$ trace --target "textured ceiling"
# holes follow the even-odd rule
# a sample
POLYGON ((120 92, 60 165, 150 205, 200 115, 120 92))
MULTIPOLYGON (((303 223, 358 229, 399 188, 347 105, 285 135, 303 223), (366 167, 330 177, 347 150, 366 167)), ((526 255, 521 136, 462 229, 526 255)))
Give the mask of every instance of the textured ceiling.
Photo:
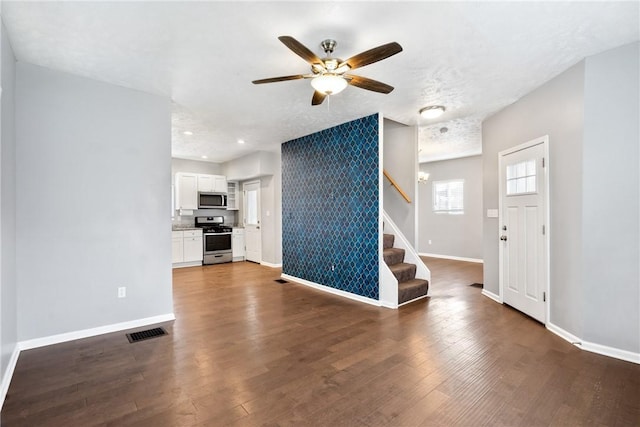
POLYGON ((420 126, 420 161, 430 161, 481 153, 481 121, 585 57, 639 39, 638 2, 181 2, 55 2, 2 2, 2 15, 18 61, 23 61, 173 98, 172 151, 175 157, 199 159, 205 154, 210 161, 223 162, 255 150, 276 150, 282 142, 376 112, 401 123, 420 126), (350 87, 321 106, 312 107, 310 81, 298 80, 257 86, 250 83, 255 79, 308 72, 309 66, 276 39, 281 35, 291 35, 320 55, 319 42, 328 37, 339 41, 334 55, 345 59, 357 53, 394 40, 401 44, 405 51, 387 60, 358 69, 357 73, 395 86, 393 93, 384 95, 350 87), (446 105, 447 112, 437 120, 427 121, 416 115, 421 107, 436 104, 446 105), (240 138, 247 142, 243 146, 235 142, 240 138))

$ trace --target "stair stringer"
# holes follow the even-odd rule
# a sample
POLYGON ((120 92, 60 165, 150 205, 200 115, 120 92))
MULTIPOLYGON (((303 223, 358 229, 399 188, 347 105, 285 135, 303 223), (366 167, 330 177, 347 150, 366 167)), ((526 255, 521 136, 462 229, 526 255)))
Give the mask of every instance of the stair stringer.
MULTIPOLYGON (((387 214, 387 213, 383 211, 383 218, 385 226, 389 227, 386 231, 389 234, 395 234, 394 247, 406 250, 405 251, 405 255, 404 262, 414 264, 416 265, 416 278, 426 280, 431 284, 431 275, 430 271, 419 256, 416 250, 409 242, 404 235, 387 214)), ((390 269, 384 262, 382 252, 380 252, 381 264, 385 264, 385 266, 391 275, 393 276, 390 269)), ((395 281, 395 292, 396 294, 395 305, 397 309, 397 289, 398 283, 394 276, 393 278, 395 281)), ((384 278, 381 273, 381 284, 384 278)), ((382 291, 380 295, 382 296, 382 291)))
POLYGON ((394 309, 398 309, 398 281, 384 260, 382 249, 379 256, 379 279, 380 277, 379 299, 381 306, 394 309))

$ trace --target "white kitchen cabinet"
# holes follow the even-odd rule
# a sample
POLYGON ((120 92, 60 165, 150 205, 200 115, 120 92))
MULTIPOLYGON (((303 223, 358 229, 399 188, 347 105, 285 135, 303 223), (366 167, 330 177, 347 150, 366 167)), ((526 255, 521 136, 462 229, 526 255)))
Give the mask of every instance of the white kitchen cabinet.
POLYGON ((237 181, 227 181, 227 210, 238 210, 240 201, 238 191, 239 186, 237 181))
POLYGON ((228 189, 227 182, 227 180, 225 176, 218 175, 214 175, 213 177, 214 183, 214 187, 213 191, 219 193, 227 193, 228 189))
POLYGON ((232 235, 232 253, 233 261, 244 261, 245 257, 245 245, 244 228, 233 228, 232 235))
POLYGON ((222 193, 227 193, 227 181, 225 176, 219 175, 212 175, 199 174, 197 177, 197 192, 222 193))
POLYGON ((198 190, 197 175, 188 173, 176 173, 175 182, 177 192, 176 199, 176 209, 181 210, 192 210, 197 209, 198 199, 197 194, 198 190))
POLYGON ((184 232, 184 262, 191 262, 198 261, 202 262, 203 258, 203 239, 202 230, 188 230, 184 232))
POLYGON ((197 176, 197 192, 214 192, 214 175, 203 175, 201 174, 197 176))
POLYGON ((203 258, 203 239, 202 230, 196 230, 172 231, 172 262, 174 267, 181 267, 201 265, 203 258))
POLYGON ((181 231, 172 231, 172 263, 176 263, 183 262, 184 257, 184 253, 183 232, 181 231))

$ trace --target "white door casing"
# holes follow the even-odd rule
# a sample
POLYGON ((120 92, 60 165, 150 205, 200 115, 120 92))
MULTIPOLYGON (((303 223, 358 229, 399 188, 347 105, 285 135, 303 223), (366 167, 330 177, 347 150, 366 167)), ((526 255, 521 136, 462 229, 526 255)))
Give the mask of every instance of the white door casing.
POLYGON ((548 258, 549 226, 548 215, 549 209, 548 192, 548 136, 544 136, 499 153, 499 247, 500 297, 502 301, 543 323, 548 321, 548 303, 549 297, 548 274, 549 262, 548 258))
POLYGON ((261 232, 260 187, 260 181, 251 181, 243 184, 243 209, 245 233, 245 245, 246 249, 245 260, 250 261, 261 263, 261 232))

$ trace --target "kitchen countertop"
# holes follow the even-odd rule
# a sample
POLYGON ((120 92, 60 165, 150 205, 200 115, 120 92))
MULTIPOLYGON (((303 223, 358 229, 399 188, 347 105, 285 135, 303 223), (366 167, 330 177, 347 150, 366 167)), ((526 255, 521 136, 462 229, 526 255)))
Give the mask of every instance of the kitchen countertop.
POLYGON ((196 230, 201 230, 201 228, 192 226, 185 226, 177 225, 173 225, 172 227, 172 231, 177 231, 196 230))

